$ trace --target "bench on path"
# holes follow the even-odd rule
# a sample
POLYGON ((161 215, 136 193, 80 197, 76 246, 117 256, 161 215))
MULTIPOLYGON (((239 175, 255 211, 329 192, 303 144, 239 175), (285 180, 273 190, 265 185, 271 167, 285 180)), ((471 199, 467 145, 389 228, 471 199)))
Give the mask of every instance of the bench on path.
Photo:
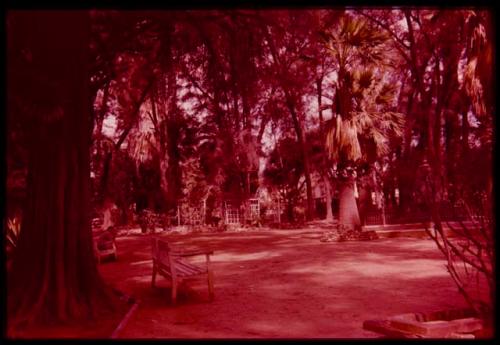
POLYGON ((152 287, 155 287, 156 274, 158 273, 171 281, 171 299, 173 304, 176 304, 177 290, 179 285, 185 280, 207 275, 208 288, 210 300, 212 300, 214 295, 213 288, 213 273, 210 267, 210 256, 214 251, 201 250, 193 251, 175 251, 170 248, 169 243, 156 237, 152 237, 152 257, 153 261, 152 282, 152 287), (184 258, 198 255, 205 255, 206 259, 204 266, 194 264, 184 259, 184 258))
POLYGON ((97 231, 93 233, 94 253, 99 264, 101 262, 101 258, 106 257, 113 256, 114 260, 117 260, 117 251, 116 247, 115 242, 116 233, 109 229, 104 231, 97 231))

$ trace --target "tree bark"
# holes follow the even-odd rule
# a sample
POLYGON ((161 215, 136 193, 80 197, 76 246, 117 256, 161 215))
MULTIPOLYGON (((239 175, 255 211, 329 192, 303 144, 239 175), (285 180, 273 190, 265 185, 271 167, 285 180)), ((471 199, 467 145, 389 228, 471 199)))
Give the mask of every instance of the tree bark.
POLYGON ((102 136, 102 131, 104 118, 108 110, 108 106, 107 103, 109 99, 110 84, 112 83, 108 82, 104 87, 103 91, 103 95, 101 105, 99 109, 99 111, 95 117, 95 128, 94 126, 95 134, 94 132, 95 138, 93 135, 92 138, 93 140, 96 139, 95 142, 97 146, 100 141, 102 136))
MULTIPOLYGON (((165 202, 168 198, 168 190, 169 184, 167 178, 168 163, 169 159, 167 148, 167 130, 166 126, 167 122, 165 118, 166 116, 166 112, 164 104, 160 106, 161 103, 166 101, 164 99, 160 99, 159 105, 156 100, 156 96, 154 91, 150 96, 152 115, 154 120, 155 132, 159 145, 158 153, 159 151, 160 185, 165 202)), ((165 86, 163 80, 155 86, 161 88, 165 86)), ((158 96, 164 94, 163 89, 162 92, 157 92, 158 96)), ((166 76, 162 76, 163 79, 166 76)))
POLYGON ((289 198, 288 200, 287 198, 287 219, 289 223, 293 223, 295 219, 294 214, 294 204, 293 199, 289 198))
POLYGON ((323 118, 322 99, 322 86, 323 78, 318 78, 316 81, 317 94, 318 112, 319 117, 320 129, 322 129, 323 125, 323 118))
MULTIPOLYGON (((36 74, 43 75, 55 85, 52 89, 42 84, 35 87, 45 100, 50 99, 51 105, 43 107, 32 119, 29 147, 30 152, 27 187, 28 192, 19 242, 8 281, 8 300, 9 326, 15 326, 22 322, 78 319, 93 316, 102 306, 111 306, 111 299, 97 269, 93 251, 90 217, 90 162, 91 122, 88 87, 88 47, 90 26, 88 13, 81 11, 68 12, 30 12, 23 14, 26 20, 22 29, 28 31, 32 40, 29 47, 32 53, 32 78, 36 74)), ((27 97, 36 97, 30 93, 27 97)))
POLYGON ((294 106, 293 101, 290 94, 288 90, 284 87, 285 94, 286 98, 286 102, 292 117, 293 122, 299 145, 301 149, 301 153, 303 157, 304 170, 304 174, 306 186, 307 204, 306 216, 307 220, 312 220, 314 217, 314 203, 312 195, 312 187, 310 175, 310 168, 309 157, 306 146, 303 133, 302 126, 300 122, 294 106))
POLYGON ((326 216, 325 220, 329 222, 331 222, 335 219, 333 217, 332 204, 332 197, 331 193, 332 189, 330 183, 327 176, 324 176, 323 178, 325 186, 326 206, 326 216))
MULTIPOLYGON (((325 220, 329 222, 333 222, 332 202, 332 198, 331 193, 332 189, 326 172, 323 171, 322 174, 323 182, 325 187, 326 207, 326 216, 325 220)), ((324 125, 322 103, 322 89, 323 75, 316 80, 317 99, 318 107, 319 122, 320 134, 323 138, 324 132, 324 125)), ((321 159, 325 159, 324 157, 321 159)))
POLYGON ((466 157, 469 151, 469 135, 470 129, 469 131, 468 111, 468 107, 464 107, 462 114, 462 122, 461 126, 462 132, 462 139, 461 144, 462 142, 461 149, 464 156, 465 157, 466 157))
POLYGON ((167 161, 167 177, 169 184, 167 198, 168 204, 173 207, 177 206, 182 194, 182 173, 180 164, 181 160, 180 146, 181 134, 181 121, 178 104, 178 91, 176 67, 178 60, 172 41, 173 34, 173 27, 169 35, 169 50, 166 54, 166 62, 169 67, 167 77, 167 124, 166 128, 167 134, 167 149, 165 158, 167 161))

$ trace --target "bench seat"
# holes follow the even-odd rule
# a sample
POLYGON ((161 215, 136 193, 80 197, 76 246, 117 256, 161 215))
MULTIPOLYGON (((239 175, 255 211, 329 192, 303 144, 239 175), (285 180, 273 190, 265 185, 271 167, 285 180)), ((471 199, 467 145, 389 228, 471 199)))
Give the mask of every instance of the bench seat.
POLYGON ((152 237, 152 257, 153 261, 152 286, 155 286, 156 275, 159 274, 171 281, 172 288, 171 293, 171 299, 173 304, 175 304, 177 295, 178 286, 185 280, 206 275, 207 279, 210 300, 213 300, 213 274, 210 265, 210 256, 214 253, 211 251, 176 251, 172 250, 167 242, 156 237, 152 237), (196 256, 198 255, 204 255, 206 259, 205 264, 201 266, 185 260, 186 257, 196 256))

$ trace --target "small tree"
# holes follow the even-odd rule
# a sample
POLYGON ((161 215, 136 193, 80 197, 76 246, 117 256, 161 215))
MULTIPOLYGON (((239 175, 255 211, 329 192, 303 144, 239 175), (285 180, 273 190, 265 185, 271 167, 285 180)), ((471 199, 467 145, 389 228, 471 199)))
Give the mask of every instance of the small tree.
POLYGON ((436 138, 435 146, 428 144, 426 148, 426 158, 419 170, 425 186, 423 194, 435 227, 427 231, 447 260, 447 268, 460 293, 474 311, 487 322, 487 328, 493 329, 493 306, 495 299, 494 257, 495 257, 493 230, 494 225, 492 209, 493 205, 492 190, 492 153, 493 131, 492 120, 494 112, 494 104, 491 97, 492 91, 491 66, 493 47, 492 39, 493 35, 491 19, 487 12, 467 12, 469 36, 465 53, 466 63, 462 85, 466 102, 472 106, 462 116, 468 130, 461 133, 462 145, 455 160, 455 165, 450 169, 455 175, 448 187, 447 195, 443 192, 439 157, 441 148, 436 138), (456 210, 460 210, 460 214, 453 214, 459 223, 447 223, 450 232, 445 231, 439 205, 447 197, 456 210), (468 127, 469 110, 477 120, 477 127, 468 127))
POLYGON ((425 187, 424 192, 424 197, 431 212, 434 227, 425 229, 447 260, 446 267, 460 293, 472 309, 487 322, 487 327, 493 327, 493 305, 495 298, 494 256, 493 223, 491 197, 485 189, 471 189, 471 185, 467 183, 461 186, 457 186, 455 206, 459 206, 460 214, 454 213, 454 219, 459 219, 458 223, 446 222, 451 232, 445 231, 436 197, 436 177, 432 172, 429 165, 424 162, 421 167, 425 187))

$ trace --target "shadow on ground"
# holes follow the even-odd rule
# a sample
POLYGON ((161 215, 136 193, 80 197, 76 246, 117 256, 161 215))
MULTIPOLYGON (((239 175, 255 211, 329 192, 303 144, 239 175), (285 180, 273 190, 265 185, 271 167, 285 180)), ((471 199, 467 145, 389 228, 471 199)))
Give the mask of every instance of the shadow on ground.
POLYGON ((363 320, 410 312, 427 312, 465 305, 448 275, 442 256, 431 240, 397 238, 355 242, 319 242, 321 231, 307 230, 264 230, 234 233, 160 234, 173 245, 188 249, 203 247, 213 249, 215 253, 212 258, 215 275, 215 300, 209 303, 206 280, 189 281, 181 290, 177 306, 170 305, 169 283, 164 279, 159 279, 157 288, 151 288, 151 260, 149 236, 130 236, 117 238, 119 261, 102 264, 100 268, 106 280, 125 292, 142 300, 139 309, 122 333, 124 338, 275 338, 369 338, 378 336, 362 329, 363 320))

